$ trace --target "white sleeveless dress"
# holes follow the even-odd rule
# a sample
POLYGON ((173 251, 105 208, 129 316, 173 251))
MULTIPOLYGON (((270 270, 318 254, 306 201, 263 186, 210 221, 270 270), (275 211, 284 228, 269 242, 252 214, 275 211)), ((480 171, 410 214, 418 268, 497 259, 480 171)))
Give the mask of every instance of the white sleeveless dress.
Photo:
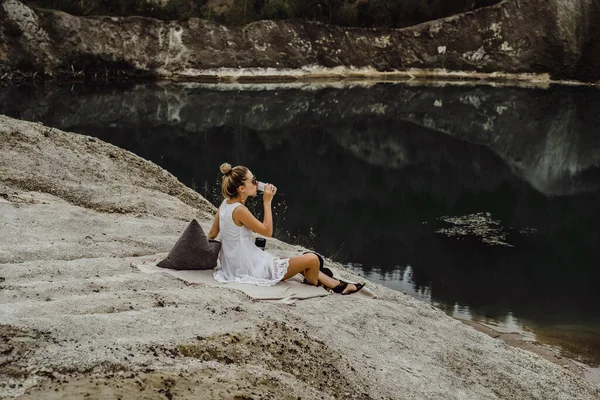
POLYGON ((246 283, 264 286, 272 286, 282 280, 289 267, 289 258, 282 259, 277 258, 262 250, 255 245, 251 230, 244 226, 237 226, 232 219, 232 212, 242 203, 229 204, 224 200, 219 209, 219 224, 221 236, 221 249, 219 255, 220 269, 214 272, 214 279, 220 282, 229 282, 246 283))

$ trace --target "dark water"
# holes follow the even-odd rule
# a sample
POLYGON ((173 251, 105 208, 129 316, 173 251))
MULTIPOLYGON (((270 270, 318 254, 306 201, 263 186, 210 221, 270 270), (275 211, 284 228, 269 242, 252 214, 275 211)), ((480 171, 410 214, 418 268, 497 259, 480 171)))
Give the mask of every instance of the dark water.
POLYGON ((100 138, 156 162, 214 202, 218 202, 218 166, 225 161, 249 166, 259 179, 277 184, 276 233, 282 239, 310 246, 374 280, 437 305, 455 316, 488 322, 499 329, 526 332, 590 364, 600 364, 600 91, 590 88, 565 88, 535 89, 474 86, 414 86, 386 84, 338 88, 307 86, 303 88, 209 86, 157 84, 113 87, 60 86, 0 88, 0 113, 100 138), (459 217, 454 223, 443 221, 447 217, 459 217))

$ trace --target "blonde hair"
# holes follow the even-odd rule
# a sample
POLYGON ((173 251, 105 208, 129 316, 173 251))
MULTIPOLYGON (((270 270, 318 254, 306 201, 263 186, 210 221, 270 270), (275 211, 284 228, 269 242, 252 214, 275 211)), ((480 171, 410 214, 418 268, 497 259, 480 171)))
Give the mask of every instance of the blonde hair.
POLYGON ((224 198, 228 198, 230 199, 238 195, 237 188, 244 185, 246 179, 246 175, 248 171, 247 167, 239 165, 232 168, 231 164, 227 163, 223 163, 220 167, 220 170, 223 175, 222 180, 222 193, 224 198))

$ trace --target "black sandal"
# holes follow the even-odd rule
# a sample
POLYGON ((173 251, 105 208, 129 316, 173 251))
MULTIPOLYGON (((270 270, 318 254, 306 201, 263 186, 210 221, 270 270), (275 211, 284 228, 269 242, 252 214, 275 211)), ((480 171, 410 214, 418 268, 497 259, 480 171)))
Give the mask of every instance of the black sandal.
POLYGON ((362 289, 365 285, 364 283, 350 283, 352 284, 357 288, 356 290, 352 292, 344 293, 342 292, 348 287, 349 283, 341 281, 339 281, 339 283, 335 288, 331 288, 334 293, 338 293, 344 295, 348 295, 356 293, 362 289))

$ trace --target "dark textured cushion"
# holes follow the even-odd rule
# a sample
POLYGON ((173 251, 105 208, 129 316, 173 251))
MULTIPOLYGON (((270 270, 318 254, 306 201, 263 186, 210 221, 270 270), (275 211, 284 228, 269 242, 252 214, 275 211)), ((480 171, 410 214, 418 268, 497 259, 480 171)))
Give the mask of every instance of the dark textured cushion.
POLYGON ((158 267, 180 270, 201 270, 216 268, 218 255, 221 247, 221 242, 214 240, 208 240, 199 223, 194 219, 189 224, 166 258, 157 264, 158 267))

